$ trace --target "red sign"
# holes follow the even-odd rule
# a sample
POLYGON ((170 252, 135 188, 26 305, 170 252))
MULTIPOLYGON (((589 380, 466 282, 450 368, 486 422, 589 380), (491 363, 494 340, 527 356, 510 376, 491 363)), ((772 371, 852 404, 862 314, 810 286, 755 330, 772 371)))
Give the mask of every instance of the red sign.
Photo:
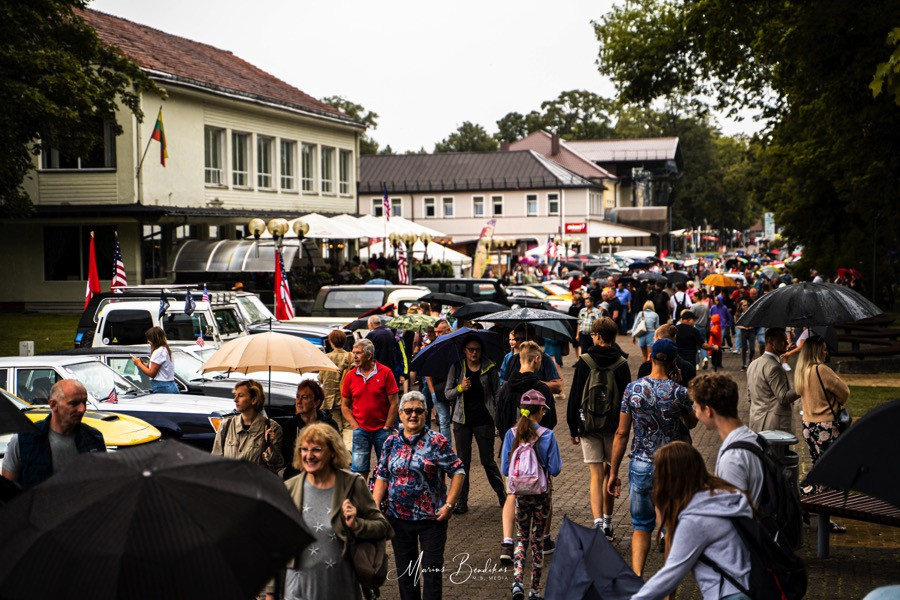
POLYGON ((565 233, 587 233, 587 222, 572 222, 570 223, 565 223, 565 233))

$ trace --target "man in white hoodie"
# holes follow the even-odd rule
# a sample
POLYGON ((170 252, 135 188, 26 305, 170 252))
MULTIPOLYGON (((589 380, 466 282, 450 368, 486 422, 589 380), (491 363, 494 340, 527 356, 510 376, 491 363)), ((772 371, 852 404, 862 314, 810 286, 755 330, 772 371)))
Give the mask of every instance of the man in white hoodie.
POLYGON ((764 484, 764 472, 761 460, 749 450, 736 448, 727 450, 731 444, 739 441, 751 443, 758 446, 757 434, 744 425, 738 417, 737 409, 738 401, 738 385, 726 374, 714 373, 699 375, 690 382, 688 389, 698 420, 709 430, 716 430, 723 441, 718 453, 715 474, 724 480, 747 493, 757 507, 764 484))

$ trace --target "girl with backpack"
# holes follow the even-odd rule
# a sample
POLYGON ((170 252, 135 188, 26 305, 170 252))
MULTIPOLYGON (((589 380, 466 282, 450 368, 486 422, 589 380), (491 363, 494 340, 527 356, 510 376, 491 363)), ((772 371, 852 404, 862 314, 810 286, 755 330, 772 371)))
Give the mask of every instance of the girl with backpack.
POLYGON ((550 512, 552 491, 551 476, 557 476, 561 469, 561 458, 558 444, 553 431, 540 426, 539 423, 547 407, 544 395, 534 389, 523 394, 520 400, 520 417, 515 426, 506 432, 503 444, 501 470, 507 476, 509 490, 515 497, 516 543, 514 557, 514 582, 512 588, 512 600, 524 600, 524 570, 527 546, 531 545, 532 557, 531 586, 528 600, 540 600, 540 581, 542 572, 545 523, 550 512))

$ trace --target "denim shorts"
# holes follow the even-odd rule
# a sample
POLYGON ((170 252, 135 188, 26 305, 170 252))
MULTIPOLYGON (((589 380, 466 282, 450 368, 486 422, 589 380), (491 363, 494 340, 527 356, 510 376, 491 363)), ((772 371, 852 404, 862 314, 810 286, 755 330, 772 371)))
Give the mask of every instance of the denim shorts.
POLYGON ((392 431, 385 429, 379 429, 375 431, 366 431, 360 427, 352 431, 352 458, 351 471, 355 473, 366 473, 370 471, 370 461, 371 449, 374 447, 376 455, 376 460, 380 460, 383 445, 386 439, 391 435, 392 431))
POLYGON ((629 485, 630 509, 634 530, 648 531, 652 532, 655 527, 656 514, 652 499, 652 494, 654 470, 652 463, 632 460, 629 467, 629 485))
POLYGON ((151 393, 162 393, 177 394, 179 393, 179 389, 175 381, 163 381, 151 380, 151 393))

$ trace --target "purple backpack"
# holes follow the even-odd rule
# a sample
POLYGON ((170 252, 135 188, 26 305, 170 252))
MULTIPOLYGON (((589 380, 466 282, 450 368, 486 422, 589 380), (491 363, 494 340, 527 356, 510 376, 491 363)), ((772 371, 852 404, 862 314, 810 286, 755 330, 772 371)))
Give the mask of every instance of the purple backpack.
POLYGON ((547 476, 538 456, 534 446, 548 429, 538 426, 537 431, 538 438, 531 442, 521 443, 511 454, 509 463, 508 480, 508 486, 511 493, 515 495, 538 495, 546 493, 548 488, 547 476))

